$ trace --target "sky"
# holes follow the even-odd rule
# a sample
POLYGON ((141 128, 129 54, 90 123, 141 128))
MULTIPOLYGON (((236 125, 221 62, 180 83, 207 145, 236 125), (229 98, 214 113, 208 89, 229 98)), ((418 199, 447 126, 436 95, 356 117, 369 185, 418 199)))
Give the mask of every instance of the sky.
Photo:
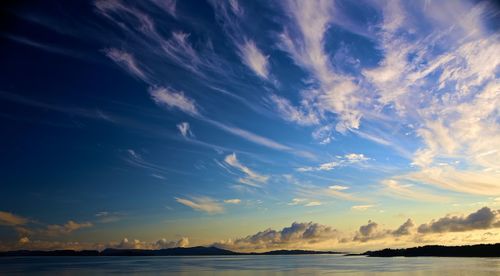
POLYGON ((25 249, 48 249, 159 248, 212 245, 237 251, 261 251, 279 249, 307 249, 351 251, 430 244, 500 243, 500 7, 495 1, 320 1, 155 0, 143 1, 100 0, 96 1, 9 1, 1 5, 0 23, 0 250, 25 249))

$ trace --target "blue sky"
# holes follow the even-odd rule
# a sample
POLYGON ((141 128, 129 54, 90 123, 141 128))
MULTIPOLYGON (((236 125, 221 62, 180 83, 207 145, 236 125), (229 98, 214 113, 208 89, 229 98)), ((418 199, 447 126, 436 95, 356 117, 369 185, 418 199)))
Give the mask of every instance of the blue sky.
POLYGON ((272 248, 364 249, 387 245, 399 246, 437 241, 469 243, 499 240, 500 160, 499 6, 490 1, 191 1, 155 0, 139 2, 105 1, 11 3, 2 8, 0 98, 1 141, 0 248, 102 248, 106 246, 148 248, 213 244, 235 250, 262 250, 272 248))

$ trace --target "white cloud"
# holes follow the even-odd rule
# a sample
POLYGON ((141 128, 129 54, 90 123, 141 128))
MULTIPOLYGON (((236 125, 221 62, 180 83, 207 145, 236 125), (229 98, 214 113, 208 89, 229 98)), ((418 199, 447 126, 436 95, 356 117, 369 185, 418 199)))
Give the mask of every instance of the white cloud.
POLYGON ((322 202, 315 200, 311 200, 303 198, 293 198, 292 200, 288 205, 292 206, 301 205, 307 207, 313 207, 322 205, 322 202))
POLYGON ((417 181, 421 183, 434 185, 446 189, 470 194, 487 195, 500 195, 500 185, 498 182, 500 175, 499 171, 481 171, 477 170, 457 169, 449 165, 439 166, 429 168, 425 168, 416 172, 401 176, 402 179, 417 181))
POLYGON ((156 242, 152 242, 142 241, 137 239, 133 239, 123 238, 120 243, 111 243, 107 246, 114 248, 121 249, 164 249, 170 248, 185 247, 189 246, 189 240, 187 237, 183 237, 176 241, 170 241, 164 238, 160 239, 156 242))
POLYGON ((147 82, 147 76, 139 66, 136 60, 133 55, 125 51, 114 48, 104 50, 105 54, 112 60, 130 73, 134 76, 147 82))
POLYGON ((220 203, 213 199, 209 197, 192 197, 191 199, 179 198, 176 197, 175 199, 177 202, 189 207, 197 211, 205 212, 209 214, 215 214, 224 212, 224 208, 223 207, 220 203))
POLYGON ((189 246, 189 239, 186 237, 182 237, 182 238, 176 241, 169 241, 164 238, 161 239, 157 241, 156 242, 155 244, 158 249, 175 248, 181 247, 185 247, 189 246))
POLYGON ((177 123, 177 127, 183 137, 188 138, 194 137, 194 135, 191 130, 190 126, 188 122, 182 122, 178 124, 177 123))
POLYGON ((268 79, 269 75, 269 71, 268 56, 265 56, 257 47, 254 41, 250 40, 246 40, 242 45, 238 45, 241 57, 244 63, 257 74, 260 78, 268 79))
POLYGON ((470 214, 466 216, 448 216, 441 218, 437 220, 433 220, 427 224, 423 224, 418 227, 418 233, 433 233, 456 232, 461 232, 474 230, 481 229, 486 229, 500 227, 500 215, 499 211, 491 209, 487 207, 483 207, 475 212, 470 214))
POLYGON ((173 169, 145 160, 141 154, 136 151, 132 149, 127 149, 127 156, 123 158, 127 163, 133 166, 144 169, 154 172, 152 176, 161 179, 162 174, 168 174, 173 172, 178 173, 184 174, 186 172, 173 169))
POLYGON ((294 222, 289 227, 285 227, 279 231, 271 229, 270 228, 249 236, 232 240, 226 240, 215 243, 214 246, 241 251, 259 251, 275 249, 293 248, 294 249, 314 246, 322 242, 329 241, 329 242, 337 240, 338 231, 328 226, 310 222, 304 223, 294 222))
POLYGON ((303 106, 297 107, 293 106, 288 99, 287 99, 274 94, 270 96, 271 101, 275 104, 282 118, 288 121, 296 123, 300 125, 313 125, 318 124, 320 119, 318 113, 317 115, 311 107, 307 107, 307 103, 304 103, 303 106))
POLYGON ((178 92, 171 89, 166 88, 162 87, 150 87, 149 92, 154 102, 160 105, 163 105, 169 108, 175 108, 179 109, 184 112, 194 116, 199 115, 199 113, 194 100, 191 99, 185 96, 183 92, 178 92))
POLYGON ((239 199, 228 199, 223 201, 225 202, 223 203, 230 204, 240 204, 241 202, 241 200, 239 199))
POLYGON ((374 207, 376 206, 374 205, 354 205, 356 206, 352 206, 351 209, 357 211, 365 211, 374 207))
POLYGON ((311 207, 318 206, 322 205, 322 203, 318 201, 311 201, 307 203, 303 206, 307 207, 311 207))
POLYGON ((336 161, 334 161, 323 163, 316 167, 300 167, 296 169, 296 170, 300 172, 321 171, 329 171, 334 169, 338 167, 348 166, 349 165, 353 165, 364 162, 369 160, 371 159, 367 157, 363 154, 350 153, 343 156, 338 156, 336 157, 336 161))
POLYGON ((340 185, 334 185, 327 187, 332 190, 340 191, 349 189, 349 187, 340 185))
POLYGON ((349 188, 345 186, 334 185, 327 187, 321 187, 313 185, 300 185, 297 189, 297 195, 305 198, 314 199, 318 201, 322 200, 323 201, 330 198, 337 198, 343 200, 359 202, 366 202, 367 200, 353 193, 344 192, 349 188))
POLYGON ((322 112, 330 112, 337 115, 337 121, 336 130, 343 133, 350 129, 358 129, 363 112, 359 107, 361 100, 359 93, 361 91, 351 77, 334 70, 329 57, 324 48, 325 35, 332 21, 332 16, 336 8, 333 1, 299 1, 291 0, 284 3, 285 9, 292 22, 280 36, 280 47, 290 55, 296 64, 306 70, 318 85, 318 89, 308 91, 308 96, 303 99, 306 105, 314 106, 322 112))
POLYGON ((279 150, 289 151, 293 150, 291 148, 285 145, 279 143, 270 139, 250 132, 236 127, 226 125, 219 122, 210 120, 209 122, 223 130, 240 137, 258 144, 271 148, 279 150))
POLYGON ((411 184, 400 184, 397 180, 391 179, 387 179, 382 181, 383 186, 382 191, 384 195, 391 196, 420 201, 443 202, 449 201, 449 198, 435 194, 427 190, 422 189, 418 188, 411 184))
POLYGON ((371 159, 367 157, 363 154, 349 153, 351 154, 347 154, 344 156, 347 162, 352 163, 356 163, 370 160, 371 159))
POLYGON ((293 205, 291 206, 302 204, 305 202, 307 202, 307 199, 303 198, 293 198, 291 202, 289 203, 287 204, 289 205, 293 205))
POLYGON ((224 160, 225 163, 239 170, 245 174, 245 177, 238 180, 241 183, 256 187, 259 187, 267 182, 269 178, 269 176, 259 174, 239 162, 235 153, 232 154, 228 155, 227 155, 224 160))

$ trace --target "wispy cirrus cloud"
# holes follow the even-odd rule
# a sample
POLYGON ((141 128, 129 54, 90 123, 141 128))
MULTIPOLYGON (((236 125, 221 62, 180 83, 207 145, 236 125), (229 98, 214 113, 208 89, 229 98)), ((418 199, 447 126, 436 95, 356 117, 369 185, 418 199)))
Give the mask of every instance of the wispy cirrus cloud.
POLYGON ((176 197, 175 200, 179 203, 189 207, 197 211, 204 212, 208 214, 215 214, 224 212, 224 207, 216 200, 210 197, 202 196, 200 197, 192 197, 188 199, 186 198, 182 198, 176 197))
POLYGON ((149 91, 152 98, 158 105, 162 105, 171 108, 176 108, 192 116, 216 127, 222 130, 254 143, 277 150, 288 152, 308 158, 314 158, 313 154, 306 151, 296 150, 288 146, 275 141, 271 139, 237 127, 231 126, 209 118, 203 115, 199 110, 196 103, 193 99, 188 97, 181 91, 176 91, 162 87, 151 87, 149 91))
POLYGON ((269 69, 268 56, 265 56, 257 47, 254 41, 246 40, 243 44, 238 46, 243 62, 251 69, 260 77, 266 79, 269 77, 269 69))
POLYGON ((53 224, 47 225, 46 229, 41 232, 45 235, 52 236, 67 235, 71 233, 80 229, 87 228, 94 226, 91 222, 81 222, 83 223, 76 222, 72 220, 70 220, 66 223, 61 225, 55 224, 53 224))
POLYGON ((176 125, 182 136, 186 138, 194 137, 194 135, 191 130, 190 124, 187 122, 182 122, 176 125))
POLYGON ((0 225, 13 226, 23 225, 27 224, 30 220, 27 218, 8 212, 2 211, 0 211, 0 225))
POLYGON ((145 72, 140 67, 140 66, 136 60, 133 55, 123 50, 113 48, 103 50, 107 57, 108 57, 127 71, 131 73, 131 75, 137 77, 146 82, 149 82, 145 72))
POLYGON ((327 187, 320 186, 308 184, 300 184, 296 189, 296 194, 302 197, 307 198, 313 199, 320 202, 325 202, 334 198, 347 201, 361 202, 365 202, 369 201, 368 199, 363 197, 356 193, 349 192, 350 187, 338 185, 331 185, 327 187))
POLYGON ((195 116, 199 115, 199 112, 194 100, 184 95, 184 92, 161 87, 153 88, 153 87, 148 90, 154 102, 160 105, 163 105, 169 108, 176 108, 190 115, 195 116))
POLYGON ((243 184, 249 185, 255 187, 260 187, 268 181, 269 177, 270 176, 263 175, 255 172, 246 166, 241 163, 237 158, 236 154, 234 152, 233 154, 227 155, 224 160, 224 162, 232 167, 237 169, 245 174, 245 177, 239 178, 238 181, 243 184))
POLYGON ((367 157, 363 154, 351 153, 350 154, 346 154, 343 156, 337 156, 335 161, 327 162, 328 163, 323 163, 316 167, 300 167, 296 169, 296 170, 300 172, 321 171, 329 171, 334 169, 334 168, 346 166, 364 162, 369 160, 371 159, 367 157))
POLYGON ((274 94, 270 96, 271 101, 275 104, 280 114, 285 120, 296 123, 300 125, 315 125, 319 123, 320 119, 320 115, 312 111, 312 107, 309 107, 306 102, 301 106, 295 106, 287 99, 274 94))
POLYGON ((269 80, 270 76, 270 65, 268 61, 269 56, 264 54, 261 49, 259 49, 255 41, 246 36, 243 30, 244 20, 246 15, 242 5, 236 0, 232 0, 227 2, 214 1, 210 1, 214 9, 216 17, 218 18, 226 35, 236 48, 236 51, 242 62, 244 64, 256 75, 262 79, 269 80))
POLYGON ((230 199, 224 200, 224 203, 229 204, 240 204, 241 202, 241 200, 236 198, 234 199, 230 199))
POLYGON ((375 207, 375 205, 355 205, 351 207, 352 210, 359 211, 365 211, 371 209, 375 207))
POLYGON ((417 26, 411 19, 411 13, 406 3, 392 1, 382 7, 384 19, 380 26, 380 31, 377 35, 384 52, 384 58, 378 67, 364 70, 363 73, 380 94, 380 102, 385 105, 392 106, 397 115, 415 128, 415 133, 423 145, 413 153, 412 162, 417 172, 398 176, 403 179, 458 192, 477 194, 498 193, 498 186, 494 179, 499 177, 499 157, 496 152, 482 157, 481 153, 490 152, 498 146, 500 130, 494 122, 498 120, 497 106, 500 98, 496 74, 500 61, 493 52, 498 51, 498 34, 492 34, 487 30, 486 23, 492 17, 490 3, 486 2, 479 3, 463 2, 452 5, 448 3, 428 2, 424 19, 428 21, 430 29, 413 33, 406 31, 417 26), (440 9, 447 10, 447 15, 433 11, 440 9), (447 50, 434 51, 440 47, 447 50), (417 104, 416 98, 421 98, 421 102, 417 104))
POLYGON ((312 207, 319 206, 323 205, 322 202, 316 200, 312 200, 304 198, 294 198, 286 205, 295 206, 299 205, 301 206, 308 207, 312 207))
POLYGON ((420 188, 408 183, 402 184, 397 180, 391 179, 381 181, 382 189, 381 191, 384 195, 420 201, 441 202, 449 201, 449 197, 443 196, 424 189, 420 188))
POLYGON ((361 91, 351 77, 333 69, 329 56, 325 51, 324 44, 326 33, 330 25, 335 8, 335 3, 330 1, 300 1, 290 0, 283 3, 284 9, 290 20, 291 24, 287 24, 280 36, 280 48, 289 54, 297 65, 306 70, 314 80, 317 88, 310 88, 307 94, 309 96, 303 98, 302 105, 313 106, 317 108, 309 111, 319 114, 330 112, 337 116, 336 130, 343 133, 352 128, 355 129, 359 128, 362 112, 359 106, 361 102, 360 95, 361 91))
POLYGON ((141 153, 133 149, 127 149, 125 155, 123 156, 123 160, 132 166, 147 170, 153 174, 153 177, 160 178, 164 178, 164 175, 167 175, 171 173, 184 174, 190 174, 184 171, 175 169, 153 162, 146 160, 141 153))

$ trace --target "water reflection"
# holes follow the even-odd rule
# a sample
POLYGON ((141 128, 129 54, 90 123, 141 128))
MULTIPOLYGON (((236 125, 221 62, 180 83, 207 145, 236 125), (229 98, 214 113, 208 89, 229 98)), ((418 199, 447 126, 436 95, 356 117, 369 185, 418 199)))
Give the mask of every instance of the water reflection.
POLYGON ((500 275, 500 258, 449 258, 427 257, 405 258, 401 257, 393 258, 373 258, 358 256, 347 257, 332 255, 308 255, 306 256, 223 256, 191 257, 22 257, 0 258, 0 274, 27 275, 31 274, 42 275, 99 275, 118 274, 141 275, 183 275, 187 276, 198 275, 324 275, 340 274, 346 276, 357 275, 472 275, 500 275))

